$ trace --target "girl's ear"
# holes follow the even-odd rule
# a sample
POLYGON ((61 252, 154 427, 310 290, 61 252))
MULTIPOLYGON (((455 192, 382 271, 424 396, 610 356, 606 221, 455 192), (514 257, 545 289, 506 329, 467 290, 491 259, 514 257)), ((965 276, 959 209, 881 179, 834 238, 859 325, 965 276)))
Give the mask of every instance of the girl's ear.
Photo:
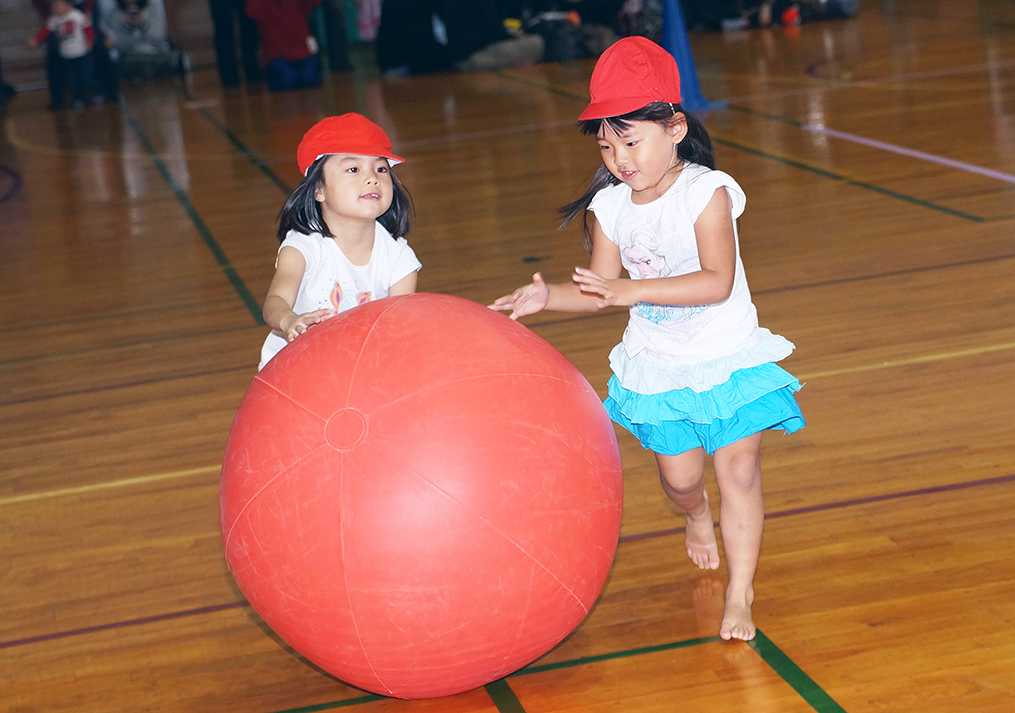
POLYGON ((673 141, 674 145, 679 144, 687 134, 688 130, 687 119, 686 115, 682 112, 678 112, 672 117, 669 128, 673 141))
POLYGON ((317 202, 322 203, 325 201, 325 194, 323 180, 316 185, 314 192, 314 197, 317 202))

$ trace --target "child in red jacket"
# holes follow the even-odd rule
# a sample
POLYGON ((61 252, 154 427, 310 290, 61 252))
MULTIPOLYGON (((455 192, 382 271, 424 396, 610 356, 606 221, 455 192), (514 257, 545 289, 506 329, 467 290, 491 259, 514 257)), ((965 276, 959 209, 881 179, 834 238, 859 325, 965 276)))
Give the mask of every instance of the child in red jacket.
POLYGON ((246 13, 258 25, 269 90, 274 91, 284 91, 298 88, 319 86, 321 82, 321 70, 317 55, 318 49, 316 41, 310 31, 308 21, 308 14, 320 4, 321 0, 247 0, 246 13))

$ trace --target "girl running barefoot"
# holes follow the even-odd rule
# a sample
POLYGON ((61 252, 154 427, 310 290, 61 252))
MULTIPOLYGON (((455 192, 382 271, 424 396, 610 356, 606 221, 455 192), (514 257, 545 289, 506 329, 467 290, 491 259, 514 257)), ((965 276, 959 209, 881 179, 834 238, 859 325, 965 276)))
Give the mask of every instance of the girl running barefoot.
POLYGON ((591 79, 591 103, 580 117, 583 134, 596 137, 603 162, 586 194, 561 210, 565 225, 581 214, 592 263, 588 269, 576 268, 570 284, 547 284, 537 272, 532 283, 490 305, 516 318, 545 309, 570 312, 595 311, 613 305, 630 307, 630 319, 622 341, 610 354, 612 371, 605 405, 612 418, 634 434, 655 455, 664 492, 686 515, 686 550, 692 561, 703 570, 717 569, 719 558, 711 511, 704 485, 704 455, 711 455, 720 496, 720 529, 727 561, 728 581, 720 633, 723 639, 751 640, 756 632, 751 613, 764 519, 760 462, 762 431, 777 428, 791 434, 805 425, 794 396, 800 382, 774 363, 791 354, 794 344, 759 327, 739 254, 736 220, 744 211, 745 193, 729 175, 715 170, 710 140, 701 122, 681 110, 678 68, 668 52, 644 37, 626 37, 613 45, 600 57, 591 79))

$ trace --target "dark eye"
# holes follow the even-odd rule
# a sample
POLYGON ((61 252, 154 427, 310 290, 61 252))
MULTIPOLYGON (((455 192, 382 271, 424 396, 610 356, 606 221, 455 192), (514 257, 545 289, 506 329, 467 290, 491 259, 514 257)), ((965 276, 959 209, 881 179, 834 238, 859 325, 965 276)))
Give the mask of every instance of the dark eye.
POLYGON ((388 171, 388 166, 384 165, 380 166, 378 166, 377 171, 379 173, 387 173, 388 171))
POLYGON ((359 168, 354 166, 350 166, 347 171, 351 173, 355 173, 359 172, 359 168))

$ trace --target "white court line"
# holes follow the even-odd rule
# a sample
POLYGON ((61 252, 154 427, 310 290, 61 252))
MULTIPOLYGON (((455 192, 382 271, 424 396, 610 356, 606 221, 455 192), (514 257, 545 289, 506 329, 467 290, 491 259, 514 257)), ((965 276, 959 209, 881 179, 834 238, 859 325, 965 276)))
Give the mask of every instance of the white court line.
POLYGON ((1010 174, 950 159, 936 155, 883 142, 848 133, 825 128, 815 124, 804 124, 800 127, 809 132, 822 134, 898 154, 981 175, 1001 181, 1015 184, 1015 175, 1010 174))

